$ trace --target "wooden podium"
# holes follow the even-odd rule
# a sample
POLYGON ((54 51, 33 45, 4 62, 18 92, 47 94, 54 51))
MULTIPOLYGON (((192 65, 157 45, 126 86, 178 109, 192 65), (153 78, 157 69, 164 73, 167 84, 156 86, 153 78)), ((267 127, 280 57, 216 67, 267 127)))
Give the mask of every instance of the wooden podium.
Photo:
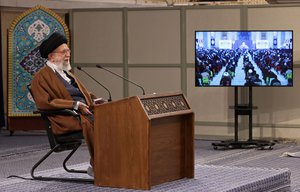
POLYGON ((135 96, 120 100, 104 104, 95 108, 95 145, 94 152, 95 158, 94 167, 95 185, 100 186, 149 190, 152 186, 183 178, 194 178, 194 114, 182 93, 176 93, 174 94, 157 94, 142 96, 135 96))

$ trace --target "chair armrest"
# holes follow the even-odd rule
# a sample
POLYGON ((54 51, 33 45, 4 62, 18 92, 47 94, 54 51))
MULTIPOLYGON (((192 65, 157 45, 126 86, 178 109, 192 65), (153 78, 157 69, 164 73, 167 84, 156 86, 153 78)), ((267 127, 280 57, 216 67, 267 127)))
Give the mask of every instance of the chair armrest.
POLYGON ((39 109, 33 112, 35 114, 39 114, 47 116, 63 115, 69 116, 67 115, 69 115, 77 117, 81 116, 79 114, 79 113, 74 110, 68 109, 52 110, 43 110, 39 109))

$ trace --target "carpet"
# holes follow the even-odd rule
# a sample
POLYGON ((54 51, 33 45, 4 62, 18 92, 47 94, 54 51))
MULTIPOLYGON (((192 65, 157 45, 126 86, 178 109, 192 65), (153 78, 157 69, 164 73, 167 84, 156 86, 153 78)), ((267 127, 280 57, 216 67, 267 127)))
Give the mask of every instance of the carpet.
MULTIPOLYGON (((300 145, 294 144, 276 144, 273 150, 239 149, 229 150, 214 150, 211 145, 211 141, 199 140, 195 140, 195 179, 183 179, 152 187, 152 191, 172 191, 176 192, 183 191, 216 192, 262 191, 261 192, 269 191, 288 192, 286 191, 300 192, 300 173, 299 158, 279 157, 285 152, 295 152, 300 151, 300 145)), ((26 180, 15 178, 7 179, 6 177, 10 175, 17 175, 29 178, 30 169, 49 149, 46 136, 36 135, 28 135, 11 137, 0 134, 0 191, 9 192, 32 192, 65 191, 69 192, 98 191, 134 191, 132 190, 98 187, 91 184, 52 182, 26 180)), ((59 175, 68 176, 60 166, 67 153, 62 152, 49 157, 48 161, 36 171, 36 175, 40 174, 47 176, 59 175)), ((86 145, 82 145, 70 160, 71 168, 87 168, 89 159, 88 150, 86 145)), ((81 177, 89 177, 86 175, 78 174, 81 177)))
MULTIPOLYGON (((170 191, 177 192, 175 191, 206 192, 258 192, 279 191, 283 192, 290 191, 290 178, 291 172, 287 169, 272 169, 258 168, 236 167, 208 165, 195 165, 195 179, 183 179, 158 185, 152 187, 151 191, 155 192, 170 191)), ((102 187, 98 187, 91 184, 69 183, 59 182, 23 180, 18 178, 11 178, 0 182, 0 191, 5 192, 10 192, 22 190, 22 192, 40 192, 45 191, 49 192, 60 191, 70 191, 74 192, 78 191, 124 191, 128 192, 140 190, 121 189, 102 187)), ((67 176, 72 174, 63 173, 63 169, 54 169, 37 172, 36 175, 51 176, 67 176)), ((72 168, 82 169, 87 167, 89 163, 85 163, 81 164, 75 165, 72 168)), ((21 176, 25 177, 29 177, 29 173, 21 176)), ((83 177, 90 177, 88 176, 79 174, 83 177)))
POLYGON ((296 192, 300 192, 300 158, 282 157, 282 154, 287 151, 292 153, 300 151, 300 145, 295 143, 281 144, 280 143, 275 145, 273 150, 242 149, 226 150, 211 150, 211 142, 204 143, 202 140, 196 148, 196 158, 197 163, 208 165, 225 166, 232 167, 230 166, 241 167, 261 168, 272 169, 289 169, 291 172, 291 191, 296 192))

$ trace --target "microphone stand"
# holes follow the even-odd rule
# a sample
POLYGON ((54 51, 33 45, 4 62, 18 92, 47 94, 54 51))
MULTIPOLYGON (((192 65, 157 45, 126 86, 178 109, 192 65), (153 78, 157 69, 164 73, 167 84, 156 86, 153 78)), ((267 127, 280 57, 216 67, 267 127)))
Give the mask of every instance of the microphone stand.
POLYGON ((100 85, 108 92, 109 96, 108 102, 112 101, 111 96, 111 94, 109 90, 103 85, 93 77, 90 75, 80 67, 77 67, 78 70, 82 71, 96 82, 100 85))
POLYGON ((113 71, 107 69, 98 64, 97 63, 96 67, 104 70, 117 76, 135 85, 142 89, 143 95, 145 95, 145 92, 143 87, 137 84, 122 76, 118 74, 113 72, 113 71))

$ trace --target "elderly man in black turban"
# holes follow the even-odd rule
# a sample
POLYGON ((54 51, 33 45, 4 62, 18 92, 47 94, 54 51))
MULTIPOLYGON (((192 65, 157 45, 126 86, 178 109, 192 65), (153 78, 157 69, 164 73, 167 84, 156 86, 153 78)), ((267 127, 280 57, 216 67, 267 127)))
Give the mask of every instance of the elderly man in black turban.
MULTIPOLYGON (((94 149, 93 124, 93 115, 91 110, 94 106, 94 102, 95 96, 88 92, 84 85, 71 73, 68 71, 71 69, 70 64, 70 50, 67 44, 67 40, 65 36, 59 33, 55 32, 40 45, 40 53, 43 58, 47 58, 46 65, 35 74, 31 83, 31 90, 38 109, 49 110, 66 109, 75 109, 80 113, 81 119, 80 123, 75 117, 69 116, 63 116, 57 115, 49 118, 51 123, 54 134, 60 135, 61 134, 65 134, 70 132, 82 130, 91 156, 91 166, 93 166, 94 149)), ((90 166, 89 170, 92 170, 90 166)))

